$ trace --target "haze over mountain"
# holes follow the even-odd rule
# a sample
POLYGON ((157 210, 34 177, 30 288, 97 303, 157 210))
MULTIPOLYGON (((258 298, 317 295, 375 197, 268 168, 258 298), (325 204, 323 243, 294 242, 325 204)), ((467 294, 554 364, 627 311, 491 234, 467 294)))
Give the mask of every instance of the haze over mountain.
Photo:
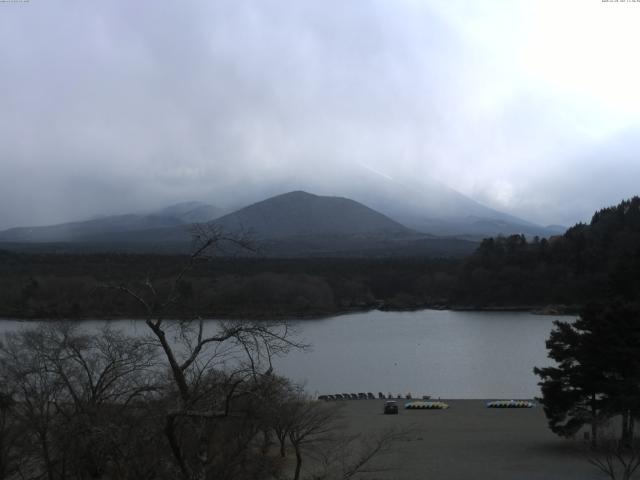
MULTIPOLYGON (((303 191, 294 191, 261 201, 216 219, 211 223, 229 233, 249 233, 261 251, 269 255, 286 256, 325 255, 459 255, 470 253, 475 247, 474 243, 452 238, 435 238, 431 235, 415 231, 366 206, 347 198, 314 195, 303 191)), ((191 234, 188 219, 193 218, 195 212, 211 212, 211 208, 205 205, 179 204, 161 210, 151 215, 125 215, 45 227, 11 229, 0 233, 0 241, 18 243, 69 242, 82 245, 82 249, 141 251, 188 251, 191 243, 191 234)))
MULTIPOLYGON (((198 2, 123 2, 74 2, 72 15, 65 0, 4 2, 0 19, 0 90, 5 93, 0 114, 0 229, 24 225, 47 225, 103 213, 140 211, 191 199, 237 208, 282 192, 300 190, 355 199, 414 228, 458 231, 456 224, 434 222, 434 215, 399 219, 408 209, 383 208, 357 192, 333 187, 350 178, 350 168, 363 163, 392 177, 428 182, 432 177, 490 208, 541 224, 569 224, 587 220, 595 208, 636 194, 640 177, 640 71, 633 60, 640 35, 640 10, 631 3, 572 0, 537 2, 404 0, 363 2, 261 0, 198 2), (290 176, 296 179, 284 188, 270 188, 290 176), (316 177, 323 177, 323 185, 314 185, 316 177)), ((477 217, 478 233, 504 228, 485 212, 463 214, 477 217)))
POLYGON ((294 191, 261 201, 220 218, 213 222, 224 230, 232 232, 245 231, 250 233, 264 252, 272 255, 283 256, 326 255, 332 256, 351 255, 457 255, 469 253, 475 247, 473 243, 450 239, 435 239, 431 236, 410 229, 382 214, 362 204, 347 198, 315 195, 302 191, 294 191))
MULTIPOLYGON (((220 220, 226 227, 249 226, 265 238, 299 235, 329 235, 342 234, 336 222, 342 221, 330 214, 337 206, 334 202, 342 202, 351 207, 342 213, 341 219, 354 235, 358 229, 367 230, 371 225, 372 210, 376 211, 377 219, 384 215, 404 228, 423 234, 479 240, 489 236, 520 234, 543 237, 563 233, 566 229, 560 226, 543 227, 523 219, 487 207, 429 177, 396 179, 361 162, 343 170, 344 175, 332 181, 325 175, 301 178, 297 177, 251 185, 237 192, 235 203, 240 205, 244 202, 257 204, 247 209, 237 211, 220 220), (300 190, 317 193, 334 199, 304 196, 300 190), (286 196, 280 192, 292 190, 286 196), (360 208, 355 208, 356 202, 361 203, 360 208), (274 197, 264 201, 265 196, 274 197)), ((224 210, 202 202, 183 202, 144 214, 119 215, 96 218, 88 222, 72 222, 46 227, 14 228, 0 233, 0 241, 23 242, 109 241, 116 241, 127 232, 128 241, 183 241, 183 225, 210 221, 222 216, 224 210), (155 232, 150 230, 177 227, 174 231, 155 232)))
POLYGON ((217 219, 214 223, 229 231, 234 231, 248 227, 258 238, 267 239, 297 236, 330 235, 363 235, 404 236, 417 234, 405 226, 366 206, 348 198, 319 196, 302 191, 293 191, 264 200, 217 219))
POLYGON ((89 220, 70 222, 56 225, 32 227, 19 227, 6 230, 0 232, 0 242, 75 242, 104 240, 118 234, 144 231, 174 227, 183 228, 187 225, 197 222, 208 222, 218 217, 224 212, 220 208, 200 202, 183 202, 152 212, 144 214, 128 214, 97 217, 89 220))
POLYGON ((356 200, 386 215, 407 227, 425 233, 441 236, 456 236, 479 239, 491 236, 517 234, 548 236, 562 233, 567 229, 561 226, 540 226, 526 220, 490 208, 483 205, 430 177, 423 177, 419 179, 403 178, 394 178, 365 164, 361 163, 344 169, 344 175, 330 182, 321 175, 317 175, 310 180, 291 179, 276 186, 286 191, 302 184, 304 190, 330 195, 342 196, 356 200))
MULTIPOLYGON (((320 196, 298 190, 274 196, 224 215, 222 209, 200 202, 183 202, 147 213, 108 216, 50 226, 14 228, 0 232, 0 242, 19 244, 52 243, 73 243, 76 250, 80 244, 92 251, 121 250, 140 252, 188 252, 191 240, 190 224, 214 221, 214 224, 228 232, 248 231, 266 253, 282 256, 361 254, 368 255, 461 255, 471 252, 474 244, 463 240, 477 240, 489 236, 519 234, 549 236, 563 231, 562 227, 546 228, 486 207, 436 181, 418 182, 398 181, 365 165, 358 165, 342 181, 333 183, 330 194, 320 196), (342 191, 352 195, 353 199, 335 195, 342 191)), ((319 176, 313 186, 328 191, 327 183, 319 176)), ((287 188, 283 183, 270 188, 287 188)), ((252 192, 244 191, 242 195, 250 196, 252 192)))
POLYGON ((221 216, 227 212, 223 209, 203 202, 193 201, 187 201, 165 207, 152 213, 152 215, 166 217, 170 217, 178 219, 183 223, 193 223, 208 222, 221 216))

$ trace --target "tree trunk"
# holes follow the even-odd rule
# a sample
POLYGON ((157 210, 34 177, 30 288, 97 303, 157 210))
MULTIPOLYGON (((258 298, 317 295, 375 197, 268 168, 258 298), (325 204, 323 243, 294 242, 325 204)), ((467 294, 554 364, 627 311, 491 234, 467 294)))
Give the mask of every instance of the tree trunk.
POLYGON ((48 480, 54 480, 55 474, 53 466, 53 462, 50 455, 48 441, 48 435, 46 430, 41 430, 37 432, 38 440, 40 444, 42 454, 45 468, 47 473, 48 480))
POLYGON ((185 375, 176 358, 172 348, 168 342, 164 331, 155 325, 151 320, 147 320, 146 323, 158 339, 169 363, 174 379, 178 387, 182 400, 184 404, 188 403, 190 395, 188 384, 185 375))
POLYGON ((4 453, 4 447, 3 436, 1 432, 0 435, 0 480, 4 480, 5 479, 7 475, 6 470, 8 470, 7 466, 5 462, 4 453))
POLYGON ((263 440, 262 453, 263 455, 267 455, 269 453, 272 442, 271 440, 270 433, 268 430, 263 430, 263 440))
POLYGON ((283 458, 285 458, 286 454, 285 445, 286 439, 282 438, 284 439, 280 439, 280 456, 283 458))
POLYGON ((622 419, 621 446, 626 449, 630 444, 628 434, 629 436, 629 411, 625 410, 622 414, 622 419))
POLYGON ((296 457, 296 467, 294 476, 294 480, 299 480, 300 476, 302 461, 302 457, 301 452, 298 445, 294 444, 295 451, 296 457))
POLYGON ((286 433, 280 430, 276 430, 276 436, 278 439, 280 448, 279 449, 281 458, 285 458, 286 454, 286 448, 285 450, 287 436, 286 433))
POLYGON ((189 470, 187 466, 183 457, 182 452, 180 448, 179 443, 176 437, 175 426, 175 418, 171 416, 167 416, 166 418, 164 430, 165 435, 169 443, 171 450, 184 478, 189 478, 189 470))
POLYGON ((596 395, 592 393, 591 406, 591 448, 597 448, 597 416, 596 395))

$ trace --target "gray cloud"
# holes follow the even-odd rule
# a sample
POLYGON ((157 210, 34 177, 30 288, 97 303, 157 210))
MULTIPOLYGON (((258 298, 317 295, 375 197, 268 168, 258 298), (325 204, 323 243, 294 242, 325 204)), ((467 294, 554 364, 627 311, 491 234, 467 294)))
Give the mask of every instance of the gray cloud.
POLYGON ((549 76, 535 44, 539 23, 523 24, 533 7, 508 7, 498 0, 465 12, 438 2, 234 0, 179 2, 135 1, 92 2, 51 0, 0 5, 0 91, 3 99, 0 114, 0 228, 148 208, 193 198, 228 205, 258 198, 298 179, 319 178, 329 185, 360 162, 396 177, 436 178, 490 206, 543 223, 581 221, 593 209, 636 193, 638 145, 628 133, 639 127, 637 114, 594 89, 567 96, 563 76, 549 76))

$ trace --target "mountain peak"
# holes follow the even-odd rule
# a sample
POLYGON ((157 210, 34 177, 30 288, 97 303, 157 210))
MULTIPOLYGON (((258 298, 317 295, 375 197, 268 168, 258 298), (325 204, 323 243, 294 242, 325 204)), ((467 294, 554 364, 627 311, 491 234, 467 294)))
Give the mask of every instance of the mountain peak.
POLYGON ((369 207, 347 198, 315 195, 301 190, 296 190, 272 197, 220 218, 214 222, 229 230, 235 230, 239 228, 249 228, 260 238, 279 238, 289 236, 333 235, 354 235, 390 233, 412 234, 411 230, 369 207))
POLYGON ((313 194, 303 190, 294 190, 271 197, 266 200, 275 199, 304 199, 319 198, 319 195, 313 194))

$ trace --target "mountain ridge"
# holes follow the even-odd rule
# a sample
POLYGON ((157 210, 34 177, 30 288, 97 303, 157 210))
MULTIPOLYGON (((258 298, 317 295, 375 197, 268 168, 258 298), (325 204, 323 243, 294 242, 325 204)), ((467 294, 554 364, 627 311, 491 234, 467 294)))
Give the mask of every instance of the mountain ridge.
POLYGON ((231 231, 242 229, 247 225, 251 225, 253 233, 264 239, 298 236, 321 235, 345 235, 385 233, 389 234, 412 235, 417 233, 386 216, 358 202, 344 197, 315 195, 301 190, 296 190, 272 197, 245 207, 215 220, 214 224, 231 231))
POLYGON ((95 217, 87 220, 79 220, 50 225, 26 227, 16 227, 0 231, 0 242, 60 242, 91 241, 92 237, 119 232, 132 232, 173 227, 194 223, 211 221, 223 213, 223 209, 201 202, 181 202, 152 212, 139 214, 133 213, 95 217))
POLYGON ((231 233, 250 231, 255 240, 273 254, 298 256, 303 255, 385 254, 396 255, 405 253, 399 251, 445 255, 450 251, 457 255, 471 253, 481 231, 481 238, 492 235, 497 230, 509 235, 513 227, 530 236, 537 235, 536 226, 528 222, 514 226, 509 217, 490 219, 469 214, 463 219, 423 219, 428 228, 412 228, 397 219, 353 199, 337 195, 319 195, 298 189, 266 198, 225 215, 221 209, 202 202, 182 202, 145 214, 127 214, 95 218, 90 220, 39 227, 22 227, 0 231, 0 242, 13 244, 84 244, 88 249, 110 248, 140 251, 187 251, 192 238, 189 228, 193 223, 209 223, 231 233), (445 236, 433 236, 430 231, 446 231, 456 224, 458 229, 445 236), (454 233, 463 231, 472 227, 468 234, 454 233))
MULTIPOLYGON (((248 233, 264 255, 287 257, 314 256, 399 256, 415 255, 458 256, 469 254, 477 244, 461 239, 438 238, 409 229, 392 219, 356 201, 342 197, 316 195, 298 190, 268 198, 213 220, 210 225, 232 234, 248 233)), ((48 251, 101 251, 105 249, 139 253, 147 251, 167 253, 174 252, 188 253, 192 239, 188 223, 179 222, 173 217, 146 216, 143 224, 138 223, 137 228, 105 229, 105 219, 42 228, 50 234, 11 237, 12 231, 0 232, 0 241, 13 242, 26 239, 32 252, 37 240, 47 240, 49 245, 40 244, 48 251), (78 230, 96 225, 100 228, 87 228, 74 237, 74 227, 78 230)), ((188 204, 181 204, 168 211, 191 211, 188 204)), ((137 222, 141 217, 129 216, 127 225, 137 222)), ((122 226, 120 216, 106 219, 122 226)))

